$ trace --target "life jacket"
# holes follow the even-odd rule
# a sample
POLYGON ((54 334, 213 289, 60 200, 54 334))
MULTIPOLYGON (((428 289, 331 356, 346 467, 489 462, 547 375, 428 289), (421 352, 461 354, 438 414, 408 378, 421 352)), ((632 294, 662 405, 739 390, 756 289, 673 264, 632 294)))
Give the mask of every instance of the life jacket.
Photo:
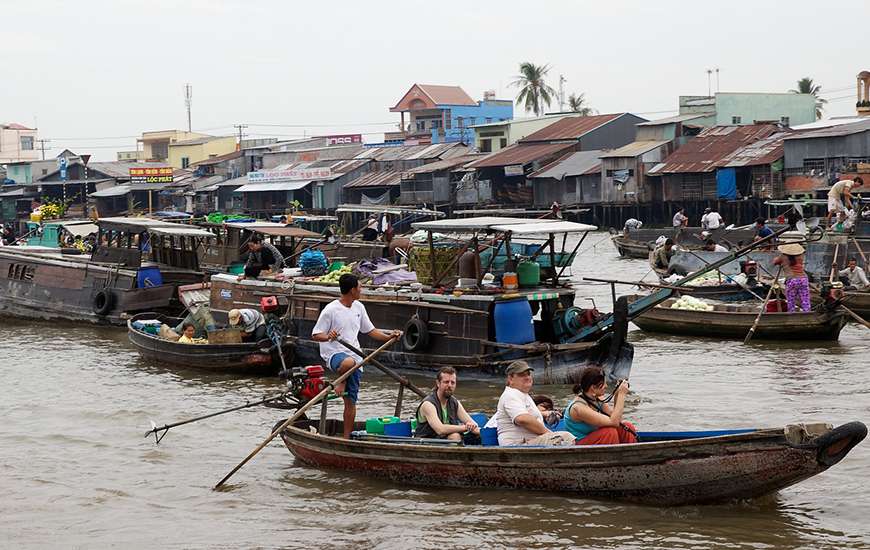
POLYGON ((459 401, 455 397, 450 396, 447 401, 447 420, 445 421, 443 415, 443 410, 435 390, 421 401, 414 413, 418 423, 415 433, 415 437, 428 438, 436 438, 440 437, 429 424, 424 416, 420 414, 420 409, 425 402, 432 403, 444 424, 453 425, 457 425, 461 424, 458 418, 459 401))

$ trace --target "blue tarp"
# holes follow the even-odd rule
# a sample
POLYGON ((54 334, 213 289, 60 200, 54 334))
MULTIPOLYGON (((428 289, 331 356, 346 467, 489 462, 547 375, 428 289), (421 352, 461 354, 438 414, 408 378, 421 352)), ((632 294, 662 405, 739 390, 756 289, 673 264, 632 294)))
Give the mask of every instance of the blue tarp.
POLYGON ((720 168, 717 172, 717 192, 718 198, 727 199, 737 199, 736 178, 736 173, 735 168, 720 168))

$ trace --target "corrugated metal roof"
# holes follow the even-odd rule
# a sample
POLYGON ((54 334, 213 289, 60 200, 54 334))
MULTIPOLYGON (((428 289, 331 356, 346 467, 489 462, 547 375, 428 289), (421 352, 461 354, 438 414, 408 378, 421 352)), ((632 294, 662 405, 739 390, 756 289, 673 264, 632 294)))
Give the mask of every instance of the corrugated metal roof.
POLYGON ((870 119, 867 120, 834 126, 812 131, 798 133, 787 137, 786 140, 801 139, 821 138, 832 137, 840 137, 859 133, 870 130, 870 119))
POLYGON ((523 138, 519 143, 527 143, 560 140, 574 140, 578 139, 587 133, 625 114, 626 113, 618 113, 614 114, 607 114, 601 115, 568 117, 557 121, 523 138))
POLYGON ((129 172, 130 168, 165 168, 170 167, 168 164, 151 162, 135 162, 115 161, 113 162, 90 162, 87 167, 91 170, 95 170, 114 178, 129 179, 130 177, 129 172))
POLYGON ((235 151, 230 153, 229 153, 204 160, 197 162, 192 163, 190 166, 194 167, 208 165, 217 164, 224 161, 239 158, 243 156, 243 151, 235 151))
POLYGON ((629 157, 636 157, 669 143, 669 140, 663 140, 659 141, 653 140, 646 140, 642 141, 636 141, 619 148, 610 151, 604 152, 600 155, 600 158, 629 157))
POLYGON ((477 153, 473 153, 437 161, 406 171, 406 173, 411 174, 433 173, 439 171, 450 170, 454 168, 463 166, 463 165, 480 158, 484 155, 483 154, 477 153))
POLYGON ((797 131, 803 131, 814 130, 865 121, 868 119, 864 117, 850 116, 852 117, 842 117, 820 120, 810 123, 791 126, 791 129, 797 131))
POLYGON ((717 126, 706 129, 667 157, 664 161, 650 170, 647 174, 709 172, 715 170, 719 161, 736 150, 757 140, 766 138, 779 130, 779 126, 772 124, 757 124, 741 126, 717 126))
POLYGON ((391 170, 386 171, 370 172, 344 185, 344 188, 381 187, 399 186, 401 180, 402 172, 391 170))
POLYGON ((637 126, 655 126, 674 123, 685 122, 705 117, 714 116, 716 112, 704 112, 706 113, 687 114, 674 116, 650 121, 637 124, 637 126))
POLYGON ((603 152, 600 150, 575 152, 567 155, 537 171, 527 176, 530 178, 554 178, 560 180, 568 176, 577 176, 600 172, 601 166, 600 156, 603 152))
POLYGON ((567 151, 576 146, 576 143, 536 143, 528 144, 520 143, 508 147, 497 152, 491 154, 469 164, 468 168, 501 167, 511 165, 523 165, 539 159, 543 159, 557 154, 560 152, 567 151))
POLYGON ((783 140, 791 134, 788 132, 779 132, 768 137, 747 145, 736 150, 732 153, 724 157, 717 165, 717 167, 738 167, 770 164, 778 160, 784 156, 783 140))
POLYGON ((131 185, 118 185, 109 188, 91 193, 88 197, 94 197, 98 198, 111 197, 121 196, 125 195, 129 193, 131 189, 131 185))
POLYGON ((205 137, 196 138, 188 140, 182 141, 170 142, 168 147, 179 146, 188 146, 205 144, 206 143, 217 140, 222 140, 233 136, 203 136, 205 137))
POLYGON ((437 159, 449 158, 466 154, 468 149, 464 144, 458 143, 439 143, 441 144, 400 146, 388 147, 373 147, 367 148, 354 157, 356 159, 367 159, 381 161, 410 160, 437 159))

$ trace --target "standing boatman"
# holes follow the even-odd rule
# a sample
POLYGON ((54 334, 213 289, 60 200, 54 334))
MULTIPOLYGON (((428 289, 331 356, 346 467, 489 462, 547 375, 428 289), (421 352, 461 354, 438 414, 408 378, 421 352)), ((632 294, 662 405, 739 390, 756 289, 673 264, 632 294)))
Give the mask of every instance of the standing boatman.
MULTIPOLYGON (((359 301, 361 294, 361 288, 357 276, 350 274, 344 274, 339 278, 340 298, 331 302, 324 307, 312 331, 312 339, 319 342, 320 353, 328 368, 338 376, 348 372, 363 359, 336 341, 340 337, 359 350, 358 334, 361 332, 381 342, 386 342, 393 338, 401 337, 403 331, 397 330, 386 332, 374 327, 363 304, 359 301)), ((344 382, 335 386, 336 394, 342 396, 344 404, 343 425, 343 436, 349 439, 354 424, 362 370, 358 369, 344 382)))

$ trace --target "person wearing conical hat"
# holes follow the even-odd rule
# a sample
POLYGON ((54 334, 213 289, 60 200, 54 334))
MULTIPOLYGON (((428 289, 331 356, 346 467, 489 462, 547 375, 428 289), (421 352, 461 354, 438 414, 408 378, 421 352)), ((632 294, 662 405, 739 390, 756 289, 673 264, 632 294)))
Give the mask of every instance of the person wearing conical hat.
POLYGON ((810 298, 808 278, 804 269, 804 248, 795 242, 778 246, 781 255, 774 259, 773 264, 781 266, 786 282, 785 287, 786 291, 787 311, 791 313, 796 311, 799 304, 801 311, 806 312, 810 311, 810 298))

